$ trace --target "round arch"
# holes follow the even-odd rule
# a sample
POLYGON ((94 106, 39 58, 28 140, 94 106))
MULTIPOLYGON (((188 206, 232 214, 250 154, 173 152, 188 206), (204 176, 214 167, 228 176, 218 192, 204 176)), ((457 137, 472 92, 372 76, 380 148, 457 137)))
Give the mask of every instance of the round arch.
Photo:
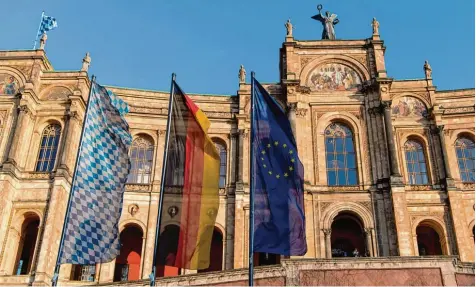
POLYGON ((142 222, 136 219, 129 219, 122 221, 119 225, 119 233, 120 233, 126 229, 126 228, 131 226, 135 226, 141 230, 145 239, 146 235, 147 226, 142 222))
POLYGON ((322 221, 323 229, 331 229, 334 218, 339 214, 344 212, 346 213, 353 214, 361 220, 363 224, 363 228, 373 228, 374 226, 372 216, 366 208, 361 205, 354 202, 341 202, 332 204, 324 211, 324 215, 322 221))
POLYGON ((67 100, 69 96, 73 95, 73 91, 70 87, 63 85, 56 85, 48 87, 40 92, 39 97, 42 100, 53 100, 46 98, 46 97, 51 95, 53 91, 57 90, 58 92, 63 91, 63 97, 58 99, 52 99, 55 100, 67 100))
POLYGON ((471 139, 474 143, 475 139, 475 132, 468 129, 458 129, 453 132, 450 138, 450 141, 453 147, 454 146, 457 139, 464 137, 471 139))
POLYGON ((435 181, 438 176, 435 172, 434 168, 435 168, 433 164, 434 160, 432 153, 430 149, 430 145, 427 138, 421 134, 413 132, 405 133, 401 138, 399 142, 400 152, 399 156, 402 163, 402 170, 404 174, 404 178, 406 182, 409 182, 408 175, 408 169, 406 157, 405 143, 412 140, 418 142, 422 147, 423 152, 426 164, 427 172, 426 171, 427 179, 428 183, 426 184, 437 183, 435 181))
POLYGON ((12 76, 17 80, 19 85, 17 93, 22 89, 27 81, 27 76, 24 75, 22 71, 13 67, 2 66, 0 69, 0 74, 6 74, 12 76))
POLYGON ((156 136, 151 133, 147 131, 137 130, 136 130, 131 133, 132 137, 132 141, 133 141, 139 138, 145 138, 143 139, 148 140, 153 144, 151 145, 155 146, 157 142, 157 140, 156 136))
POLYGON ((299 78, 302 83, 307 83, 309 77, 312 71, 322 65, 330 63, 336 63, 345 65, 356 71, 362 82, 369 80, 370 76, 369 72, 365 66, 353 58, 349 56, 343 55, 325 55, 312 60, 303 67, 301 67, 301 72, 299 78))
POLYGON ((435 217, 429 216, 425 216, 418 219, 413 223, 412 230, 414 238, 414 254, 419 257, 418 249, 417 228, 420 226, 430 227, 432 229, 438 234, 439 239, 441 248, 443 255, 450 255, 450 251, 449 242, 446 230, 444 227, 445 225, 443 221, 435 217))
POLYGON ((432 107, 430 102, 424 97, 421 95, 413 93, 406 92, 404 93, 398 94, 392 97, 392 106, 393 108, 394 103, 401 98, 406 97, 412 97, 417 99, 421 101, 425 106, 427 110, 431 108, 432 107))

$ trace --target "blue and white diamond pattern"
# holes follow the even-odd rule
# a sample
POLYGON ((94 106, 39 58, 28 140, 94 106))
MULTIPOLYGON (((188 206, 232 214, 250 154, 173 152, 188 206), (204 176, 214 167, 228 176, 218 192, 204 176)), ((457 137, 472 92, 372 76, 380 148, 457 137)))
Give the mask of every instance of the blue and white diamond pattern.
POLYGON ((58 26, 57 23, 56 19, 53 17, 44 15, 41 22, 39 31, 38 32, 38 36, 36 37, 40 37, 43 33, 51 30, 57 27, 58 26))
POLYGON ((85 264, 91 264, 112 261, 120 252, 118 225, 122 209, 123 196, 125 185, 130 168, 128 152, 132 139, 129 131, 129 127, 123 116, 128 112, 128 105, 114 94, 98 84, 93 83, 88 113, 86 119, 77 169, 72 188, 70 213, 67 221, 60 263, 85 264))

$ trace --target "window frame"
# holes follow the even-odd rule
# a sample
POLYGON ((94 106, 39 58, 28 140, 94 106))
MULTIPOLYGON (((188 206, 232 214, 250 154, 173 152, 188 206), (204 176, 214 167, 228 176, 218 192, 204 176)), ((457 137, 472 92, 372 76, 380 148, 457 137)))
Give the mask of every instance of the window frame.
POLYGON ((425 185, 431 185, 431 175, 429 163, 429 159, 428 154, 426 148, 426 143, 422 139, 416 138, 407 138, 403 145, 403 155, 405 164, 406 178, 406 184, 414 186, 425 185), (411 142, 416 143, 420 148, 413 151, 406 145, 411 142), (412 155, 416 154, 416 162, 413 157, 409 162, 408 155, 412 155), (417 179, 418 175, 421 180, 421 183, 417 183, 417 179), (425 169, 423 173, 421 167, 423 163, 424 165, 425 169), (415 171, 415 166, 417 166, 419 170, 415 171), (420 159, 420 152, 421 154, 423 159, 420 159), (409 164, 413 164, 412 165, 410 170, 409 164), (426 181, 422 180, 426 177, 426 181))
POLYGON ((475 143, 473 139, 465 135, 460 135, 462 136, 458 136, 458 137, 455 141, 454 147, 456 160, 458 168, 459 176, 462 183, 475 183, 475 168, 474 164, 472 166, 471 164, 472 169, 468 169, 467 163, 465 162, 473 160, 473 164, 475 160, 474 153, 475 149, 475 143), (459 143, 460 141, 464 141, 465 140, 469 141, 472 144, 473 148, 473 157, 467 157, 465 151, 470 150, 472 150, 466 146, 462 146, 463 142, 459 143), (473 181, 468 180, 464 180, 469 178, 470 178, 470 174, 472 170, 472 176, 473 180, 473 181), (460 164, 461 159, 463 161, 464 169, 463 171, 460 164), (460 157, 458 152, 460 149, 463 156, 464 157, 460 157), (463 178, 463 174, 466 174, 466 178, 464 179, 463 178))
POLYGON ((129 155, 131 163, 131 169, 127 179, 127 184, 144 184, 148 185, 152 183, 153 176, 154 164, 155 150, 154 139, 147 135, 139 135, 132 141, 129 155), (140 162, 144 168, 145 166, 150 163, 149 170, 150 171, 146 171, 143 167, 143 171, 138 168, 139 164, 140 162), (151 156, 149 160, 147 157, 150 151, 151 156), (143 158, 138 157, 143 152, 143 158), (133 157, 134 150, 136 155, 137 156, 133 157), (149 180, 144 180, 147 178, 149 180))
POLYGON ((325 128, 324 133, 325 164, 325 171, 327 180, 326 184, 333 187, 354 186, 359 186, 358 160, 356 149, 356 138, 351 125, 344 122, 337 121, 331 123, 325 128), (343 174, 345 178, 345 183, 340 183, 339 174, 343 174), (335 129, 331 135, 327 131, 334 126, 341 127, 335 129), (350 174, 353 173, 355 177, 355 182, 351 182, 350 174), (333 147, 331 151, 329 148, 329 139, 331 139, 333 147), (333 167, 329 167, 329 162, 338 163, 333 167), (341 168, 339 165, 339 157, 343 163, 341 168), (349 167, 349 160, 352 160, 353 166, 349 167), (341 140, 341 146, 337 143, 341 140), (334 178, 332 183, 331 174, 334 178), (350 140, 351 145, 348 144, 350 140))
POLYGON ((35 163, 35 172, 41 172, 45 173, 52 172, 56 165, 56 162, 58 158, 58 153, 61 142, 62 128, 61 124, 57 123, 48 123, 43 129, 40 138, 39 143, 38 154, 35 163), (53 139, 53 143, 56 146, 50 145, 50 139, 53 139), (56 134, 51 135, 53 131, 56 134), (46 168, 44 167, 46 162, 46 168), (54 154, 54 157, 51 155, 54 154))

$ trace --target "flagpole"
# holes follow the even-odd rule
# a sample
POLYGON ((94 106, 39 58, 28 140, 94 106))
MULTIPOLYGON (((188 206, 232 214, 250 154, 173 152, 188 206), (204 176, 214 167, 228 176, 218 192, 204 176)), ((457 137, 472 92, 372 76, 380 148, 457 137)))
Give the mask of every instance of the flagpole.
POLYGON ((165 189, 165 179, 167 164, 168 152, 169 146, 170 130, 172 113, 174 98, 174 83, 176 78, 176 74, 172 73, 171 87, 170 92, 169 102, 167 123, 166 132, 165 145, 163 157, 162 169, 161 180, 161 184, 159 198, 159 204, 157 218, 154 249, 153 255, 152 272, 149 277, 150 277, 150 286, 155 286, 156 274, 156 270, 157 252, 159 241, 161 225, 162 213, 164 197, 165 189))
POLYGON ((42 14, 40 22, 37 33, 36 34, 34 44, 33 50, 35 50, 37 41, 38 39, 38 35, 40 31, 44 16, 44 11, 42 11, 42 14))
POLYGON ((254 120, 255 98, 255 74, 252 70, 251 75, 251 112, 250 119, 251 117, 250 138, 250 200, 249 229, 249 286, 253 286, 254 270, 254 207, 254 170, 254 137, 255 137, 253 124, 254 120))
POLYGON ((92 79, 90 84, 90 88, 89 95, 87 101, 86 108, 83 125, 79 141, 80 146, 79 146, 76 159, 70 191, 68 197, 68 204, 66 212, 65 219, 63 223, 62 233, 56 262, 54 274, 52 280, 52 287, 56 286, 59 274, 60 264, 61 255, 63 247, 65 235, 65 228, 68 221, 69 216, 72 203, 71 202, 72 193, 77 173, 77 168, 82 147, 82 140, 84 132, 86 125, 86 121, 90 104, 90 101, 92 93, 92 87, 95 82, 96 78, 93 74, 92 79))

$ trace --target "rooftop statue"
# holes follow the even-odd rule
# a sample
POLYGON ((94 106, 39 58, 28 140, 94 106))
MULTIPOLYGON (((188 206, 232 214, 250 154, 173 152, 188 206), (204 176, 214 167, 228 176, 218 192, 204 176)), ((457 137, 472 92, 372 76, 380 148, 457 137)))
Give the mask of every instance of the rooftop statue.
POLYGON ((324 29, 322 35, 322 39, 336 40, 334 39, 336 39, 334 27, 339 21, 336 14, 332 14, 328 11, 326 11, 326 16, 323 16, 321 12, 322 8, 322 4, 318 4, 317 8, 320 14, 310 17, 322 23, 324 29))

